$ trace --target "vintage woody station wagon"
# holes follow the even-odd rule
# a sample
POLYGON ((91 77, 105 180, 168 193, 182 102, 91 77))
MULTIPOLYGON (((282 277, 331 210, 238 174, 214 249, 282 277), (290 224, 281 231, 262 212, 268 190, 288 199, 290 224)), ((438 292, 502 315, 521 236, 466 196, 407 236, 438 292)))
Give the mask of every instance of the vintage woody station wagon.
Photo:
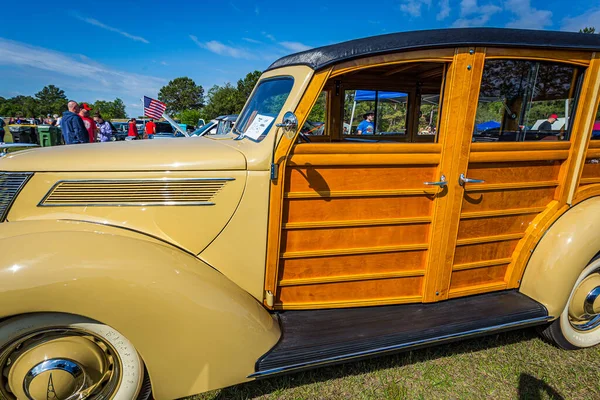
POLYGON ((0 165, 0 399, 148 399, 172 399, 249 380, 536 324, 545 337, 566 350, 594 346, 600 342, 600 145, 594 130, 600 99, 600 35, 497 29, 458 29, 391 34, 314 49, 279 59, 263 74, 230 134, 221 137, 95 144, 28 150, 4 156, 0 165))

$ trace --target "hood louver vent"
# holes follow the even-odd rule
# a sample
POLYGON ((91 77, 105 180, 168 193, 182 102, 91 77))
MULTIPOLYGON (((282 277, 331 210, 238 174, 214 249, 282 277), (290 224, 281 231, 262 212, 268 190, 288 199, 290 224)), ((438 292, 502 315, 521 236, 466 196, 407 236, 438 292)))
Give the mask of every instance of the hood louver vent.
POLYGON ((16 197, 29 179, 34 174, 28 173, 22 173, 0 172, 0 222, 4 222, 8 212, 16 197))
POLYGON ((214 205, 213 199, 228 181, 234 180, 234 178, 206 178, 204 179, 176 179, 122 180, 91 180, 61 181, 56 184, 39 204, 41 206, 165 206, 190 205, 214 205))

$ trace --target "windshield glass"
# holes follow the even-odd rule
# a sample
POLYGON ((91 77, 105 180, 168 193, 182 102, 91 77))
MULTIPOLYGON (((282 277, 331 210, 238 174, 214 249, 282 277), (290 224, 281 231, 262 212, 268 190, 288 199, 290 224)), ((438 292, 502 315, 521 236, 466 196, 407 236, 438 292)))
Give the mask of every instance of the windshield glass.
POLYGON ((238 119, 235 129, 235 133, 242 134, 255 141, 261 141, 266 136, 288 97, 293 85, 293 78, 289 77, 282 77, 273 79, 263 80, 259 85, 247 105, 238 119))
POLYGON ((211 122, 208 123, 195 130, 192 134, 193 135, 202 135, 205 131, 209 130, 214 127, 215 123, 211 122))

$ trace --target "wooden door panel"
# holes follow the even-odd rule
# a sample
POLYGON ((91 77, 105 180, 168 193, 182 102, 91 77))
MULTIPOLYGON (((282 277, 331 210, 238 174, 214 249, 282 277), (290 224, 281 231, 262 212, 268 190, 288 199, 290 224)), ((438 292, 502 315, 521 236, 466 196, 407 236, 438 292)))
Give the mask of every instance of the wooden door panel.
POLYGON ((406 165, 408 166, 364 167, 349 168, 339 167, 296 167, 287 169, 286 192, 308 192, 312 191, 325 192, 377 190, 389 190, 414 188, 424 189, 423 182, 434 180, 437 170, 436 165, 423 165, 416 166, 406 165))
POLYGON ((286 285, 290 282, 307 281, 326 281, 331 278, 342 277, 350 277, 355 276, 359 280, 361 275, 382 274, 390 274, 394 275, 411 274, 415 275, 424 274, 426 251, 422 250, 393 252, 370 254, 360 254, 324 257, 318 257, 283 259, 280 270, 279 280, 281 285, 286 285))
POLYGON ((455 271, 452 276, 450 291, 456 290, 475 285, 483 285, 493 283, 503 282, 508 263, 505 264, 494 266, 470 269, 455 271))
POLYGON ((334 222, 340 221, 346 224, 363 224, 394 222, 390 219, 411 218, 427 221, 431 219, 432 206, 434 197, 430 195, 421 195, 399 196, 362 197, 334 198, 286 199, 283 213, 284 227, 288 227, 292 224, 301 223, 305 226, 318 226, 328 222, 330 226, 335 226, 334 222))
POLYGON ((473 177, 497 184, 508 183, 551 181, 557 181, 559 175, 561 162, 550 160, 548 161, 514 162, 498 163, 470 163, 468 169, 467 176, 473 177))
POLYGON ((283 231, 282 242, 282 253, 315 250, 322 249, 325 242, 328 249, 347 249, 380 246, 395 246, 409 244, 428 244, 429 223, 416 224, 354 227, 337 227, 302 229, 287 229, 283 231))
POLYGON ((502 235, 518 233, 523 233, 527 228, 538 212, 535 211, 528 214, 524 214, 500 216, 461 219, 459 226, 458 236, 458 240, 465 239, 491 236, 494 235, 502 235))
POLYGON ((286 309, 303 308, 308 308, 362 305, 377 304, 383 304, 420 301, 422 294, 423 277, 416 277, 391 278, 383 279, 372 279, 357 281, 326 283, 312 285, 280 286, 276 303, 284 304, 286 309))
POLYGON ((458 265, 462 265, 474 263, 479 263, 483 261, 498 260, 503 260, 510 258, 518 242, 518 239, 514 239, 510 240, 466 245, 458 245, 455 252, 453 269, 458 265))
POLYGON ((516 189, 509 188, 497 190, 482 190, 468 189, 465 193, 462 205, 462 213, 472 213, 485 211, 519 209, 546 207, 555 197, 556 185, 551 187, 516 189))

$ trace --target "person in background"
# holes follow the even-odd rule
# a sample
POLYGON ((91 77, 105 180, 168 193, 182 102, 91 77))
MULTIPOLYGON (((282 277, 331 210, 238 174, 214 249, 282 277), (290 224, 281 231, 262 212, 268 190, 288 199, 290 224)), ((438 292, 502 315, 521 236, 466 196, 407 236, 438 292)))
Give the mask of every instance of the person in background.
POLYGON ((150 119, 149 122, 146 123, 145 128, 144 138, 147 139, 153 139, 154 135, 156 132, 156 125, 153 120, 154 119, 150 119))
POLYGON ((53 117, 55 121, 55 126, 60 127, 62 116, 61 118, 58 114, 54 114, 53 117))
POLYGON ((79 114, 83 121, 89 136, 89 143, 93 143, 96 142, 96 135, 97 129, 96 125, 94 121, 90 116, 89 112, 91 109, 87 103, 81 103, 80 110, 79 114))
POLYGON ((80 108, 78 103, 72 100, 68 102, 68 110, 63 113, 61 124, 62 132, 65 144, 70 144, 89 143, 89 135, 83 121, 79 115, 80 108))
POLYGON ((375 114, 373 111, 369 111, 363 115, 364 120, 358 125, 357 130, 357 135, 370 135, 374 134, 374 124, 373 122, 375 114))
POLYGON ((112 135, 112 128, 109 122, 104 120, 100 114, 96 113, 94 116, 94 120, 99 130, 99 134, 100 142, 107 142, 111 141, 112 135))
POLYGON ((0 142, 4 142, 5 130, 4 128, 6 124, 3 118, 0 118, 0 142))
POLYGON ((131 118, 128 125, 128 136, 129 140, 137 140, 138 138, 138 132, 136 124, 136 120, 135 118, 131 118))
POLYGON ((552 131, 552 124, 558 119, 558 115, 553 113, 549 116, 547 120, 543 122, 539 125, 537 130, 540 131, 552 131))
POLYGON ((18 117, 15 123, 16 124, 22 124, 22 121, 20 117, 18 117))

